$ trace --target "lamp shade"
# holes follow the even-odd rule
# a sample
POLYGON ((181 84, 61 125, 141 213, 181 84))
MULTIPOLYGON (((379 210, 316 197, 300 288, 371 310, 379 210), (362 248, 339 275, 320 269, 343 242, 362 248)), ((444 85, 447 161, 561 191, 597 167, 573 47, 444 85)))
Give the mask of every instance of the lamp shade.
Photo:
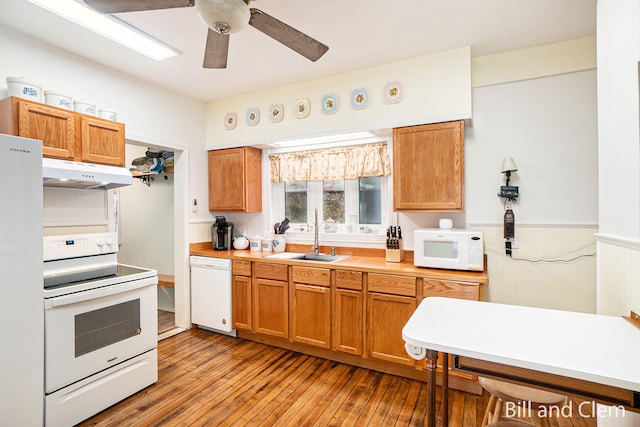
POLYGON ((512 157, 507 157, 503 159, 502 168, 501 172, 503 173, 510 172, 514 172, 518 170, 516 165, 512 157))
POLYGON ((245 2, 241 0, 198 0, 196 3, 196 8, 200 17, 208 27, 222 33, 234 33, 243 29, 248 25, 250 17, 250 12, 249 8, 245 2))

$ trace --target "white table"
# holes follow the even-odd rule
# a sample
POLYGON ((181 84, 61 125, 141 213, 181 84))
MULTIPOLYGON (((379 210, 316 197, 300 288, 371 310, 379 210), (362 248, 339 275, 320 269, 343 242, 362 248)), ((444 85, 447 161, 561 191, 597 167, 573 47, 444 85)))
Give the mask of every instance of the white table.
MULTIPOLYGON (((429 389, 428 426, 435 426, 435 370, 438 351, 456 355, 456 366, 466 371, 496 377, 591 398, 608 404, 622 404, 633 410, 640 410, 640 329, 621 317, 616 317, 545 309, 429 296, 422 301, 403 329, 403 335, 408 353, 416 359, 427 358, 427 368, 430 374, 429 389), (576 380, 568 385, 567 378, 576 380), (471 363, 479 360, 487 363, 471 363)), ((447 369, 443 373, 443 404, 446 404, 447 369)))

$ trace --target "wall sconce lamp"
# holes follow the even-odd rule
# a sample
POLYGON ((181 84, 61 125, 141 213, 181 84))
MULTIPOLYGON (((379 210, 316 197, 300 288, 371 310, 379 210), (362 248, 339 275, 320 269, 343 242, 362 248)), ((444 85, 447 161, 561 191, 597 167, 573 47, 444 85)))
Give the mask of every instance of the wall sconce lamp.
POLYGON ((516 165, 512 157, 507 157, 503 159, 502 168, 501 172, 506 175, 506 185, 500 187, 500 192, 497 196, 505 198, 511 202, 516 202, 518 195, 518 187, 509 185, 512 172, 516 172, 518 170, 516 165))

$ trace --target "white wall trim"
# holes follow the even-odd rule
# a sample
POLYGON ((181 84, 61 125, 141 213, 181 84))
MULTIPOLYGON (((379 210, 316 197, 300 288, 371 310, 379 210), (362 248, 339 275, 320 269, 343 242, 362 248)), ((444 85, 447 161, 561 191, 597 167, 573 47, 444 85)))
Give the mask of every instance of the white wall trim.
POLYGON ((640 240, 632 239, 600 233, 596 233, 595 236, 597 242, 601 242, 610 244, 635 250, 640 250, 640 240))

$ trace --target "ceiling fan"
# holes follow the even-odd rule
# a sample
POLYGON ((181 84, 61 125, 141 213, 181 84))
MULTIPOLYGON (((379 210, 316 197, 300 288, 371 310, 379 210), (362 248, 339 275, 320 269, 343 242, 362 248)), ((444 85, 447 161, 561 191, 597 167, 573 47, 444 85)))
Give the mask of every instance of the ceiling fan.
POLYGON ((250 0, 83 0, 87 5, 101 13, 107 14, 186 7, 195 7, 200 17, 209 27, 203 64, 203 68, 226 68, 229 42, 229 34, 242 30, 250 25, 310 60, 315 62, 327 51, 329 47, 258 9, 249 7, 250 0))

